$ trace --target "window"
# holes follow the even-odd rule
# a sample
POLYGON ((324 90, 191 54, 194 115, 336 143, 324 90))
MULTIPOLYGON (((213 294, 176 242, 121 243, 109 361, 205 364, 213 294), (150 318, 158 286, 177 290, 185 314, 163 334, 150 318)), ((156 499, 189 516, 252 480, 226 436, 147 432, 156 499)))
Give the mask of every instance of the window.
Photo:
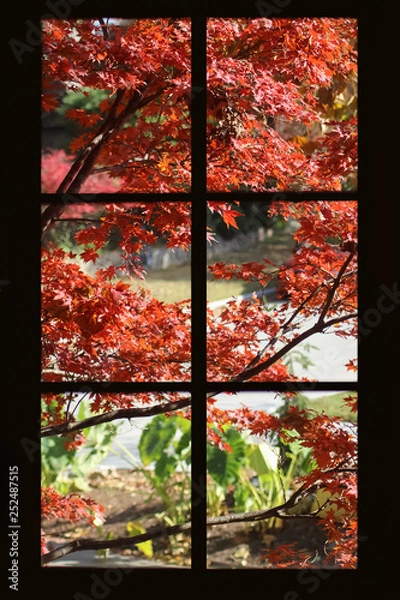
MULTIPOLYGON (((91 524, 98 533, 68 544, 68 555, 82 550, 111 550, 114 567, 125 564, 121 550, 129 547, 138 564, 194 569, 283 568, 357 568, 357 262, 357 19, 340 17, 251 18, 76 19, 43 21, 42 240, 42 438, 43 527, 49 535, 53 517, 91 524), (134 471, 108 483, 119 488, 109 510, 130 487, 143 508, 142 513, 127 506, 125 528, 116 533, 96 497, 101 497, 94 469, 116 445, 134 471), (140 459, 114 435, 121 422, 125 439, 135 437, 140 459), (144 498, 156 498, 152 517, 145 519, 144 498), (312 535, 303 531, 304 522, 312 523, 312 535)), ((66 545, 50 549, 44 537, 43 565, 65 565, 66 545)))

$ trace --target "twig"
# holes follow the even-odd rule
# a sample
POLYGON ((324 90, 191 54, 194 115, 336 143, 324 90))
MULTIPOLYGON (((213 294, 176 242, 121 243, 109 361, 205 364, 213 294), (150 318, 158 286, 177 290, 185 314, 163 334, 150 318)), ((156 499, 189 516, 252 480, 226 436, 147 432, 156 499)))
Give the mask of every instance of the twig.
POLYGON ((162 526, 158 526, 151 528, 145 533, 129 537, 122 537, 111 540, 78 539, 57 548, 43 555, 41 561, 42 566, 47 564, 52 561, 74 552, 86 550, 95 550, 117 548, 128 548, 149 540, 155 539, 164 536, 169 536, 184 532, 190 531, 192 523, 188 522, 184 524, 166 527, 162 526))
POLYGON ((54 217, 53 222, 90 222, 101 223, 101 219, 85 218, 55 218, 54 217))
MULTIPOLYGON (((297 316, 301 311, 314 296, 320 290, 328 284, 325 280, 311 292, 296 309, 285 323, 281 326, 279 331, 284 332, 286 331, 297 316)), ((327 296, 327 307, 329 310, 329 306, 334 296, 336 290, 341 280, 342 280, 348 276, 355 273, 353 270, 350 274, 343 275, 352 257, 352 256, 346 259, 341 268, 339 273, 335 279, 329 272, 324 272, 335 282, 327 296)), ((249 369, 256 365, 266 354, 268 350, 278 339, 278 335, 277 333, 271 341, 259 351, 255 358, 251 361, 247 367, 249 369)), ((325 316, 327 311, 323 311, 325 316)), ((316 265, 312 265, 319 269, 316 265)))
POLYGON ((228 381, 232 382, 239 382, 247 380, 263 371, 271 366, 295 347, 313 334, 322 332, 325 329, 335 324, 358 317, 357 313, 352 313, 347 315, 343 315, 339 317, 335 317, 328 321, 321 321, 320 318, 316 324, 293 339, 271 357, 251 368, 247 367, 239 374, 228 381))
POLYGON ((79 421, 46 426, 41 429, 41 437, 48 437, 61 434, 68 433, 119 419, 127 419, 152 416, 163 413, 176 411, 187 407, 191 405, 191 397, 187 397, 179 400, 151 406, 138 407, 119 409, 105 413, 86 418, 79 421))
POLYGON ((102 29, 104 39, 107 43, 109 41, 109 37, 108 28, 103 18, 98 18, 99 22, 102 29))
MULTIPOLYGON (((128 537, 122 537, 111 540, 103 540, 81 539, 75 540, 57 548, 48 553, 43 555, 41 560, 42 566, 73 552, 88 550, 94 550, 131 547, 143 542, 165 536, 175 535, 179 533, 190 531, 192 527, 191 521, 183 524, 168 527, 158 526, 151 528, 145 533, 136 536, 128 537)), ((282 514, 296 504, 303 495, 307 494, 308 489, 305 483, 300 488, 293 493, 289 500, 278 506, 265 510, 250 511, 246 513, 231 514, 207 519, 206 523, 206 527, 236 522, 259 521, 275 516, 283 519, 288 518, 315 518, 315 515, 298 515, 282 514)))
POLYGON ((340 269, 336 278, 335 279, 331 289, 328 292, 325 304, 320 314, 318 322, 322 323, 330 307, 337 289, 338 289, 342 278, 349 264, 355 255, 355 251, 352 251, 342 265, 340 269))

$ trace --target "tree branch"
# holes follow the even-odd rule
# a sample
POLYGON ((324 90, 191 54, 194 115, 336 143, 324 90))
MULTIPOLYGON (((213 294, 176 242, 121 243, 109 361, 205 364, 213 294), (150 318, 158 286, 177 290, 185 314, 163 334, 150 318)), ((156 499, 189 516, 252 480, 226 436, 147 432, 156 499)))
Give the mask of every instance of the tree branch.
MULTIPOLYGON (((50 562, 68 554, 74 552, 86 550, 94 550, 118 548, 129 548, 143 542, 165 536, 175 535, 179 533, 191 531, 191 521, 183 524, 168 527, 158 526, 151 528, 145 533, 135 536, 118 538, 111 540, 103 540, 81 539, 75 540, 43 555, 41 559, 42 567, 50 562)), ((228 524, 234 522, 238 522, 259 521, 273 517, 286 518, 294 518, 315 517, 315 514, 298 515, 280 514, 294 506, 305 495, 310 492, 310 487, 304 484, 293 493, 289 500, 278 506, 265 510, 250 511, 246 513, 239 513, 210 518, 206 522, 207 527, 215 525, 228 524)))
MULTIPOLYGON (((109 138, 120 129, 127 119, 135 112, 143 107, 163 93, 167 87, 163 86, 155 93, 146 97, 141 90, 137 90, 124 109, 117 117, 116 112, 126 91, 125 89, 118 89, 110 112, 88 145, 73 163, 57 190, 58 194, 67 193, 75 193, 79 192, 81 188, 93 171, 94 165, 102 147, 109 138)), ((41 219, 42 238, 55 219, 59 218, 65 207, 62 203, 55 205, 50 205, 43 211, 41 219)), ((146 84, 147 87, 152 84, 146 84)))
POLYGON ((294 518, 302 515, 286 515, 281 513, 294 507, 301 499, 303 497, 312 492, 311 487, 314 488, 314 486, 310 486, 305 483, 293 493, 289 499, 283 503, 275 507, 268 509, 262 509, 253 511, 249 511, 245 513, 235 513, 218 517, 212 517, 207 520, 207 526, 209 526, 239 522, 258 521, 268 519, 272 517, 287 518, 294 518))
POLYGON ((99 223, 103 222, 99 219, 89 218, 55 218, 54 217, 53 222, 92 222, 99 223))
POLYGON ((357 312, 337 317, 325 322, 320 320, 313 326, 296 337, 289 342, 282 348, 272 356, 257 365, 250 368, 249 366, 236 376, 228 380, 231 382, 239 382, 247 380, 265 370, 271 366, 295 347, 313 334, 322 332, 325 329, 335 324, 358 317, 357 312))
MULTIPOLYGON (((118 89, 116 93, 116 97, 109 113, 88 145, 73 163, 67 174, 57 189, 57 193, 61 193, 79 191, 81 185, 75 191, 73 183, 86 162, 93 153, 96 148, 100 145, 100 141, 104 139, 104 135, 111 130, 113 130, 113 126, 117 109, 121 103, 123 97, 126 91, 125 89, 118 89)), ((96 154, 98 153, 101 147, 100 147, 96 154)))
POLYGON ((43 239, 44 235, 55 220, 59 218, 65 208, 65 205, 61 203, 57 204, 48 205, 42 213, 41 218, 41 234, 43 239))
POLYGON ((312 298, 326 283, 323 283, 313 290, 306 298, 296 309, 284 324, 280 328, 273 338, 262 348, 252 360, 246 368, 246 370, 250 369, 256 365, 267 353, 269 349, 273 346, 278 339, 280 333, 284 333, 289 327, 296 317, 306 305, 312 298))
POLYGON ((337 289, 338 289, 343 276, 349 264, 355 255, 355 251, 350 251, 349 255, 342 265, 338 273, 337 277, 336 277, 332 286, 328 293, 326 298, 325 305, 322 310, 318 322, 323 322, 326 315, 330 307, 337 289))
MULTIPOLYGON (((319 291, 328 283, 324 281, 312 291, 294 311, 287 320, 280 328, 278 332, 257 354, 244 369, 242 373, 230 381, 242 381, 245 379, 236 379, 245 373, 249 373, 256 367, 271 361, 265 368, 267 368, 289 351, 296 345, 317 331, 312 328, 304 334, 302 339, 296 338, 297 342, 293 346, 291 345, 294 340, 278 352, 278 359, 275 355, 262 363, 258 364, 261 359, 266 355, 268 351, 274 344, 278 340, 279 332, 284 333, 301 311, 314 296, 319 291)), ((330 273, 327 273, 333 281, 332 288, 329 289, 325 302, 318 320, 317 325, 323 326, 322 329, 326 328, 328 324, 324 323, 324 319, 332 303, 335 293, 338 288, 341 281, 348 276, 354 274, 354 271, 348 274, 344 274, 356 251, 352 250, 349 256, 342 265, 337 276, 333 277, 330 273)), ((340 318, 339 322, 351 317, 340 318)), ((252 373, 251 377, 257 373, 252 373)))
MULTIPOLYGON (((124 109, 118 116, 114 116, 116 109, 116 104, 114 103, 112 110, 103 124, 87 147, 73 166, 66 178, 59 188, 58 193, 66 192, 73 193, 79 192, 81 188, 91 174, 98 156, 103 146, 115 133, 119 131, 128 118, 138 110, 145 106, 153 100, 161 95, 166 88, 165 86, 160 87, 153 95, 145 96, 145 90, 151 86, 151 82, 147 82, 143 90, 137 89, 134 93, 124 109)), ((117 97, 115 102, 119 103, 126 90, 117 90, 117 97)))
POLYGON ((94 550, 118 548, 128 548, 149 540, 156 539, 163 536, 168 536, 175 535, 179 533, 186 532, 191 530, 191 523, 188 522, 184 524, 166 527, 162 526, 158 526, 151 528, 145 533, 129 537, 122 537, 111 540, 103 540, 81 539, 75 540, 57 548, 50 552, 43 555, 41 559, 41 564, 43 566, 54 560, 73 552, 87 550, 94 550))
POLYGON ((191 405, 191 397, 187 397, 180 400, 170 402, 163 404, 149 406, 118 409, 90 417, 74 422, 67 422, 57 425, 50 425, 41 428, 41 437, 48 437, 77 431, 103 423, 110 422, 119 419, 127 419, 153 416, 158 414, 180 410, 191 405))
POLYGON ((98 18, 103 34, 104 39, 107 43, 109 41, 109 37, 108 28, 103 18, 98 18))

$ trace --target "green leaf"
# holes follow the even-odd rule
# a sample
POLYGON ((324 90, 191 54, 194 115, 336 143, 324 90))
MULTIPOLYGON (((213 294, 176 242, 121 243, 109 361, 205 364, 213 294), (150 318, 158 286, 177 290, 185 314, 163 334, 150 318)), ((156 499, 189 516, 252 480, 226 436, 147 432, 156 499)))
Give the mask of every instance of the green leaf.
POLYGON ((190 462, 191 452, 191 421, 182 417, 176 417, 176 419, 179 430, 182 434, 175 448, 177 457, 181 460, 184 460, 188 465, 190 462))
POLYGON ((239 432, 233 428, 229 428, 222 437, 224 441, 228 443, 232 452, 224 451, 214 446, 208 446, 207 451, 207 468, 209 473, 218 484, 224 487, 231 483, 235 483, 239 477, 239 471, 244 462, 245 454, 245 443, 239 432))
MULTIPOLYGON (((146 533, 146 531, 141 525, 136 522, 131 521, 127 523, 126 529, 127 528, 128 535, 133 536, 140 535, 146 533)), ((153 548, 151 539, 146 541, 135 545, 146 557, 151 558, 153 555, 153 548)))
POLYGON ((49 469, 58 473, 68 466, 76 453, 76 449, 66 450, 65 445, 65 439, 62 437, 51 437, 42 439, 41 444, 41 448, 42 464, 46 466, 49 469))
POLYGON ((278 467, 279 456, 267 443, 261 443, 254 446, 249 458, 249 462, 251 467, 253 468, 257 475, 263 475, 268 473, 272 471, 276 471, 278 467))
POLYGON ((168 477, 172 475, 176 469, 177 465, 177 459, 173 456, 168 456, 165 452, 157 461, 155 467, 155 474, 157 478, 163 481, 168 477))
POLYGON ((177 431, 177 424, 176 419, 161 414, 155 417, 145 429, 143 432, 139 441, 139 452, 142 463, 146 466, 159 460, 164 453, 168 452, 173 439, 177 431))

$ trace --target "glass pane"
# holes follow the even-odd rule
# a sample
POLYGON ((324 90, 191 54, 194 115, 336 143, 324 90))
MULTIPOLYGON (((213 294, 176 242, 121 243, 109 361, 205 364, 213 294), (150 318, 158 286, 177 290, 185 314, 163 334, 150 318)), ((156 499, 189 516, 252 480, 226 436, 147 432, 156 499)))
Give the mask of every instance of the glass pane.
POLYGON ((191 168, 191 133, 190 100, 191 78, 190 19, 121 19, 43 20, 42 101, 42 191, 48 193, 184 192, 190 190, 191 168))
POLYGON ((356 381, 357 368, 357 203, 351 201, 319 202, 247 201, 237 203, 209 202, 208 297, 207 360, 209 381, 289 381, 305 379, 323 381, 356 381))
POLYGON ((42 282, 42 381, 189 381, 191 369, 191 310, 190 261, 191 213, 189 203, 132 203, 120 205, 83 204, 43 206, 43 225, 46 230, 43 241, 41 270, 42 282))
POLYGON ((209 425, 207 451, 207 563, 209 569, 225 569, 258 568, 262 569, 357 568, 357 452, 358 438, 357 415, 357 394, 353 392, 305 392, 299 393, 243 392, 232 394, 216 394, 209 399, 208 414, 209 425))
POLYGON ((143 393, 127 394, 85 392, 42 395, 41 418, 42 553, 47 565, 61 567, 181 567, 190 567, 191 540, 189 528, 184 526, 191 520, 191 438, 190 395, 186 393, 143 393), (78 552, 69 546, 74 539, 86 546, 78 552), (142 543, 129 543, 142 535, 142 543), (174 532, 168 531, 167 526, 178 526, 174 532), (55 556, 64 549, 68 551, 63 555, 55 556))
POLYGON ((355 19, 339 18, 267 19, 211 18, 208 22, 207 73, 208 106, 207 111, 207 142, 208 162, 207 187, 210 192, 241 191, 288 190, 294 191, 315 190, 349 191, 357 188, 357 23, 355 19))

